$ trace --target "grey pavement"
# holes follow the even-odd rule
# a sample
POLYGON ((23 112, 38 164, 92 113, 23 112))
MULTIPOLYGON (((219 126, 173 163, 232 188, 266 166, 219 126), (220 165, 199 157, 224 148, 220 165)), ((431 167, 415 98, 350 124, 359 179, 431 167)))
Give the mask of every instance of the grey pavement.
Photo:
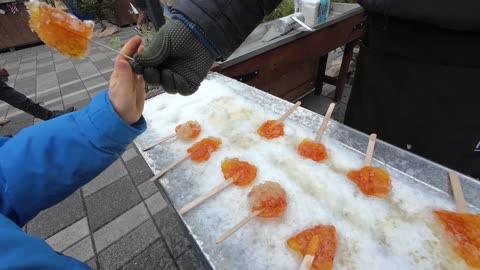
MULTIPOLYGON (((174 211, 169 208, 154 184, 147 181, 153 174, 138 150, 134 145, 130 145, 127 151, 107 169, 89 183, 55 206, 42 212, 25 226, 26 232, 46 240, 55 250, 84 262, 94 269, 176 269, 187 270, 202 269, 198 258, 174 211)), ((112 72, 115 53, 98 46, 91 46, 89 56, 83 60, 65 58, 54 50, 44 45, 0 54, 0 65, 4 65, 11 75, 8 83, 17 90, 50 109, 63 109, 70 106, 80 109, 88 104, 93 97, 108 86, 108 80, 112 72)), ((0 128, 0 136, 14 135, 24 128, 37 124, 41 121, 0 101, 0 118, 7 118, 12 121, 0 128)), ((333 87, 326 86, 321 96, 309 95, 303 98, 303 106, 323 114, 331 101, 333 87)), ((338 121, 342 120, 350 90, 347 86, 338 111, 334 116, 338 121)), ((137 33, 131 28, 122 28, 117 35, 123 43, 137 33)), ((110 37, 99 40, 105 44, 109 44, 110 37)))

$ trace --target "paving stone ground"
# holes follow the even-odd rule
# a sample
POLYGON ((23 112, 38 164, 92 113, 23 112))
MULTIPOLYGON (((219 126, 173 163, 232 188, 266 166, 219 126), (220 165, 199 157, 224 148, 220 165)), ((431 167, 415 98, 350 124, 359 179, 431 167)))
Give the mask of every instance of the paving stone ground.
MULTIPOLYGON (((127 151, 107 169, 89 183, 55 206, 42 212, 25 226, 27 232, 44 239, 57 251, 76 258, 86 263, 93 269, 171 269, 192 270, 201 269, 198 258, 172 209, 169 208, 154 184, 146 180, 153 174, 135 146, 130 145, 127 151)), ((62 109, 71 106, 81 109, 97 94, 108 86, 108 81, 113 69, 114 53, 103 48, 92 46, 88 57, 82 60, 74 60, 66 58, 44 45, 41 45, 12 52, 0 54, 0 65, 5 66, 11 75, 8 83, 13 87, 35 101, 50 109, 62 109)), ((24 128, 37 124, 41 121, 0 101, 0 119, 6 117, 12 121, 0 129, 0 136, 14 135, 24 128)), ((302 99, 304 107, 324 114, 333 96, 333 88, 326 86, 321 96, 309 95, 302 99)), ((350 90, 348 86, 333 118, 342 121, 350 90)), ((123 42, 137 33, 131 28, 123 28, 116 36, 123 42)), ((111 38, 103 38, 101 42, 108 44, 111 38)))

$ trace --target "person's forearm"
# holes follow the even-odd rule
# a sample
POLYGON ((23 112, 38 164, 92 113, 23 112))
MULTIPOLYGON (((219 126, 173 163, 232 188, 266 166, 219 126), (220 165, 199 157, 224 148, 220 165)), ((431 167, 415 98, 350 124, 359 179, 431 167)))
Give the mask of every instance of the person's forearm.
POLYGON ((222 1, 200 0, 178 0, 173 8, 187 17, 201 28, 209 40, 215 47, 223 60, 227 59, 241 44, 262 20, 267 14, 274 10, 281 0, 253 0, 231 1, 226 0, 222 1))
POLYGON ((77 189, 92 179, 117 159, 131 141, 147 127, 143 117, 134 125, 130 126, 119 117, 113 108, 106 92, 102 92, 94 98, 90 104, 82 110, 27 128, 22 131, 0 147, 0 212, 18 224, 22 226, 42 210, 54 205, 65 198, 77 189))

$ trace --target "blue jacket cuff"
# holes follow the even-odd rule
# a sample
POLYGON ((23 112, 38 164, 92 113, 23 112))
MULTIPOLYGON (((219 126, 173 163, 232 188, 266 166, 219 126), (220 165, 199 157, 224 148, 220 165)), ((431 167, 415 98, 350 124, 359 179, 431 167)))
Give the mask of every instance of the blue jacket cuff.
POLYGON ((130 143, 139 135, 146 130, 146 122, 143 116, 135 124, 130 125, 120 118, 115 111, 109 98, 107 90, 105 90, 94 97, 91 102, 90 105, 84 108, 85 112, 82 113, 79 120, 83 122, 85 134, 91 135, 91 140, 97 147, 118 149, 118 147, 125 148, 130 143), (87 132, 90 130, 94 130, 97 132, 87 132))

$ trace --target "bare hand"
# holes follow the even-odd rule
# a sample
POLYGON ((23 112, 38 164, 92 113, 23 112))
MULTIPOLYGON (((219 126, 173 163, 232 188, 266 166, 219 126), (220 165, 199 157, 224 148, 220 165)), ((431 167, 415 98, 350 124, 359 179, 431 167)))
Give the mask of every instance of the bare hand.
MULTIPOLYGON (((139 120, 143 112, 145 96, 145 83, 141 75, 135 75, 125 57, 118 55, 116 59, 113 72, 111 76, 108 94, 111 102, 116 112, 123 120, 129 124, 134 124, 139 120)), ((142 40, 140 36, 135 36, 126 43, 121 50, 122 53, 129 56, 133 56, 135 53, 143 51, 143 46, 140 45, 142 40)))

